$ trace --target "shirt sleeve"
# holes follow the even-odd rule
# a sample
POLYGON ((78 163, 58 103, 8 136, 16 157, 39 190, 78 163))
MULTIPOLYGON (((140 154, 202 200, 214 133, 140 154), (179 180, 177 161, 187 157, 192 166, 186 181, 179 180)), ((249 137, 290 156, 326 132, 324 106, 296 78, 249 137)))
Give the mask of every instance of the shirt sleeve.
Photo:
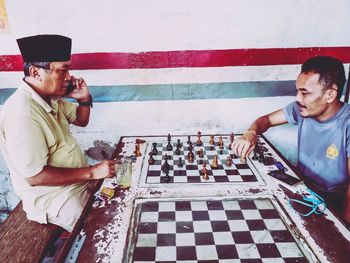
POLYGON ((19 118, 8 121, 4 129, 4 133, 9 160, 20 176, 24 178, 31 177, 41 172, 44 167, 47 163, 49 150, 46 142, 46 138, 40 125, 34 121, 27 118, 19 118))
POLYGON ((283 111, 288 122, 288 123, 293 124, 298 124, 302 118, 302 117, 300 114, 298 106, 296 102, 293 102, 287 105, 287 106, 283 108, 283 111))
POLYGON ((60 101, 60 107, 62 107, 62 110, 67 119, 68 123, 72 123, 76 120, 77 116, 77 105, 67 101, 63 99, 61 100, 60 101))

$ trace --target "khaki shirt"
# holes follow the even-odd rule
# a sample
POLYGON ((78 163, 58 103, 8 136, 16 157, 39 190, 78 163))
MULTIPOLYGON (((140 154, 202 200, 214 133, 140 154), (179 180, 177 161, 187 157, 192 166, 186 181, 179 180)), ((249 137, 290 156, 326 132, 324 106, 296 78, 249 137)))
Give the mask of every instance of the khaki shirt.
POLYGON ((24 179, 33 176, 41 172, 44 166, 48 165, 56 167, 77 168, 86 167, 87 163, 85 156, 74 137, 70 134, 69 124, 75 121, 76 117, 76 110, 77 106, 61 99, 52 99, 50 107, 30 86, 23 81, 20 86, 16 91, 5 103, 0 112, 0 147, 5 160, 8 166, 15 192, 19 195, 23 202, 23 207, 27 214, 27 218, 43 223, 47 223, 47 215, 56 216, 62 206, 70 197, 79 192, 84 191, 87 187, 87 183, 82 183, 65 186, 38 186, 32 187, 24 179))

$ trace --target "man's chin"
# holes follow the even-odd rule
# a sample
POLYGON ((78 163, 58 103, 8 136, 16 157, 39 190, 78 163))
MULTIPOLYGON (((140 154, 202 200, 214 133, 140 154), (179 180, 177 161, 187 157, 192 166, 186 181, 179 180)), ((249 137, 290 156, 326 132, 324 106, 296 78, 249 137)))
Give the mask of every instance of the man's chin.
POLYGON ((308 117, 308 114, 306 109, 304 108, 299 108, 299 111, 302 117, 308 117))

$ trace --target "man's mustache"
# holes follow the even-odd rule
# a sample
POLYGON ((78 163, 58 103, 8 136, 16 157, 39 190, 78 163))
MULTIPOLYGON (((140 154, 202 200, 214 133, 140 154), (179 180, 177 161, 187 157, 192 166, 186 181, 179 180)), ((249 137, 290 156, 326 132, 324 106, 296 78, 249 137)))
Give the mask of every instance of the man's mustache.
POLYGON ((305 108, 307 107, 303 105, 298 102, 297 101, 297 105, 301 108, 305 108))

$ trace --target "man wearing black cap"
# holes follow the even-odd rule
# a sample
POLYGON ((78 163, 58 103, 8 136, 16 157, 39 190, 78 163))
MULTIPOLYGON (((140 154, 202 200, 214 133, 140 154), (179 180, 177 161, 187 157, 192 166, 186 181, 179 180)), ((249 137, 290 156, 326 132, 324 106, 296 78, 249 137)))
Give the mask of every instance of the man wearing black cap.
POLYGON ((93 166, 89 167, 83 153, 74 137, 70 133, 69 124, 84 126, 88 125, 92 98, 84 79, 71 76, 69 72, 71 49, 71 39, 60 35, 37 35, 17 40, 24 62, 24 78, 16 92, 7 100, 2 109, 0 116, 0 146, 11 175, 12 182, 15 190, 22 200, 24 209, 29 219, 44 223, 50 222, 61 226, 70 232, 80 215, 83 208, 91 194, 91 190, 97 181, 96 180, 115 176, 115 166, 113 161, 105 160, 93 166), (61 97, 69 97, 77 100, 78 105, 65 101, 61 97), (76 88, 72 92, 66 92, 70 83, 76 88))

